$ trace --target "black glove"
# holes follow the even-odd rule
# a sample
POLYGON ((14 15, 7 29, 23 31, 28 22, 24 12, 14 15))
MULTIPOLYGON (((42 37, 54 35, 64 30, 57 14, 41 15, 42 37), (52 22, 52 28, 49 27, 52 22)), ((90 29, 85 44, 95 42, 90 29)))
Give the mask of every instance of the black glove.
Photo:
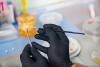
POLYGON ((30 48, 30 45, 27 45, 24 49, 20 57, 22 65, 22 67, 49 67, 47 59, 46 59, 36 50, 37 49, 33 47, 32 51, 30 48))
POLYGON ((47 24, 46 26, 45 24, 43 29, 39 29, 38 33, 40 33, 36 35, 35 38, 42 40, 44 40, 48 42, 49 42, 50 46, 49 48, 48 48, 41 46, 37 43, 35 43, 34 47, 35 47, 43 52, 45 52, 48 56, 49 62, 51 66, 52 67, 71 67, 72 63, 70 60, 69 53, 69 40, 66 36, 61 27, 56 25, 51 24, 47 24), (59 32, 60 31, 62 32, 59 32))

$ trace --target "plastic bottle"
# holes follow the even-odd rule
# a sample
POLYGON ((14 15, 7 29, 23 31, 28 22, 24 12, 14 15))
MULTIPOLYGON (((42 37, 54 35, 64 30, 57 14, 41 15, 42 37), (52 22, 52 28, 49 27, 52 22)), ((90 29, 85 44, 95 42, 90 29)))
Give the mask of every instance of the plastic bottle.
POLYGON ((8 16, 9 20, 8 18, 9 22, 14 23, 15 21, 14 13, 14 9, 13 5, 11 1, 9 1, 8 3, 7 1, 8 10, 9 8, 8 16))

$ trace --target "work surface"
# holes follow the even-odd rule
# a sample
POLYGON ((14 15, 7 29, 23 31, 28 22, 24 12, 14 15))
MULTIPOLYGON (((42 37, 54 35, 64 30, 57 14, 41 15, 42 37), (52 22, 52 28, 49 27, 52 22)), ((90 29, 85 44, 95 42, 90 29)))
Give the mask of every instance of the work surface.
MULTIPOLYGON (((0 42, 0 65, 2 65, 4 67, 21 67, 20 58, 19 60, 20 54, 22 51, 25 45, 28 43, 26 39, 22 38, 18 37, 20 38, 10 41, 4 42, 0 42)), ((79 28, 83 26, 79 25, 80 23, 81 22, 82 22, 88 19, 89 18, 90 18, 89 16, 87 4, 83 5, 80 3, 81 4, 74 6, 76 5, 66 8, 66 9, 64 8, 59 10, 55 10, 63 13, 64 13, 63 15, 67 17, 71 22, 67 21, 66 17, 65 20, 61 23, 61 27, 62 26, 64 30, 70 31, 74 31, 79 32, 82 30, 79 28), (73 25, 73 23, 77 24, 78 25, 73 25), (86 9, 86 11, 82 10, 85 9, 86 9)), ((96 65, 92 59, 91 60, 91 55, 94 49, 100 46, 100 45, 99 45, 86 35, 85 36, 81 35, 79 35, 67 34, 67 36, 73 37, 77 39, 80 44, 81 48, 81 53, 79 54, 80 55, 75 57, 71 60, 76 63, 80 63, 87 66, 92 67, 100 67, 100 65, 96 65)), ((34 38, 32 38, 32 41, 35 41, 41 44, 42 42, 43 44, 43 41, 37 40, 34 38)), ((40 22, 37 21, 37 27, 42 27, 42 24, 41 26, 40 22)), ((97 11, 96 9, 97 15, 98 16, 100 15, 100 11, 97 11)), ((98 1, 97 0, 96 5, 99 7, 98 3, 97 5, 98 1)), ((33 12, 28 12, 30 13, 34 12, 32 11, 33 12)))
MULTIPOLYGON (((28 43, 26 39, 18 37, 17 39, 11 41, 1 42, 0 45, 0 64, 4 67, 9 67, 11 66, 16 67, 14 66, 19 67, 21 66, 21 65, 20 61, 19 56, 23 49, 26 44, 28 43)), ((80 63, 86 65, 87 66, 89 66, 92 67, 90 66, 97 67, 96 65, 91 58, 91 54, 93 50, 97 47, 99 46, 97 45, 90 41, 92 40, 90 39, 85 35, 81 35, 69 34, 65 34, 68 36, 76 38, 79 42, 81 46, 81 52, 79 56, 73 58, 72 61, 76 63, 80 63)), ((80 32, 80 30, 79 29, 75 27, 76 26, 66 20, 64 20, 61 24, 62 28, 65 30, 69 31, 80 32)), ((33 41, 35 41, 41 44, 42 43, 44 42, 40 40, 36 40, 35 38, 30 39, 33 41)), ((42 27, 42 25, 38 25, 39 28, 39 26, 42 27)))

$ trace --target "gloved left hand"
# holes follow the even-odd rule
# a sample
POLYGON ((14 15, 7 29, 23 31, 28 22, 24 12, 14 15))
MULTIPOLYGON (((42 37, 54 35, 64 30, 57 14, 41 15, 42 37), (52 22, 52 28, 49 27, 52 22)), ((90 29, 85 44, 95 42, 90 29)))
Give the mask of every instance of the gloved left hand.
POLYGON ((20 57, 22 65, 22 67, 49 67, 49 65, 47 59, 42 56, 37 50, 36 48, 32 47, 32 51, 30 45, 27 45, 24 49, 20 57))

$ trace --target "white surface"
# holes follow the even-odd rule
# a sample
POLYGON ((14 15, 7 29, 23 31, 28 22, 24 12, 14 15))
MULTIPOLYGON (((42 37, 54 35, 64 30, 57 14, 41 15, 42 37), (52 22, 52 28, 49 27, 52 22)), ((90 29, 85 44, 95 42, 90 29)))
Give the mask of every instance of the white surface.
POLYGON ((12 24, 6 24, 3 26, 3 30, 0 30, 0 42, 10 40, 18 38, 17 37, 17 31, 13 26, 12 24))

